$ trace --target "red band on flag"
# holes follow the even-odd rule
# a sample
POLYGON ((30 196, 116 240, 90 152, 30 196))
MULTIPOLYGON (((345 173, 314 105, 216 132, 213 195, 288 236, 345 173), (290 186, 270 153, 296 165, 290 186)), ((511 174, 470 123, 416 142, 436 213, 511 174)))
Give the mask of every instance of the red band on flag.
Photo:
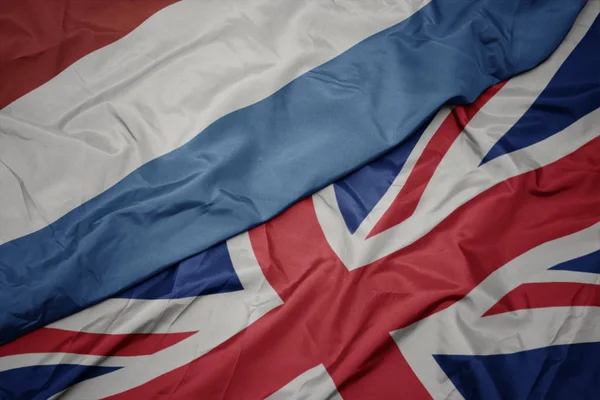
POLYGON ((48 81, 82 57, 125 36, 153 14, 177 0, 146 0, 142 1, 120 0, 80 0, 76 1, 62 0, 45 1, 33 0, 2 1, 0 8, 0 109, 32 90, 48 81))

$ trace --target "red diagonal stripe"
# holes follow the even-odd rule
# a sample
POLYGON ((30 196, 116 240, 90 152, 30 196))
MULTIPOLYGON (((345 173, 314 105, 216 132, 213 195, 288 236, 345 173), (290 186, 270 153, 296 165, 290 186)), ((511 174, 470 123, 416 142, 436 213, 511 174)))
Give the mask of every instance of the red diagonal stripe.
POLYGON ((553 307, 574 306, 591 306, 600 307, 600 285, 566 282, 555 282, 545 283, 530 283, 521 285, 517 288, 506 295, 483 315, 488 316, 507 312, 527 309, 553 307))
POLYGON ((190 332, 159 334, 99 334, 49 328, 41 328, 0 347, 0 357, 20 354, 37 353, 52 353, 56 352, 108 356, 136 356, 152 354, 158 351, 169 347, 185 339, 196 332, 190 332))
POLYGON ((0 109, 49 80, 73 63, 87 54, 120 39, 157 11, 175 2, 177 0, 146 0, 142 1, 120 0, 55 0, 51 1, 31 0, 6 0, 0 2, 0 109))
POLYGON ((368 238, 378 234, 404 221, 413 214, 431 178, 444 156, 466 126, 475 115, 506 83, 502 82, 485 91, 473 104, 455 107, 444 121, 426 146, 402 188, 390 207, 369 233, 368 238))

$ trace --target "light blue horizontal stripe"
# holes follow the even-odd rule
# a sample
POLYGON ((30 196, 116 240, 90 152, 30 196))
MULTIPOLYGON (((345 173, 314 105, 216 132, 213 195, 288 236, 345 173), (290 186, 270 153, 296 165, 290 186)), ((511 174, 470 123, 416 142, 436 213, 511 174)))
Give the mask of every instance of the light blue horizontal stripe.
POLYGON ((538 64, 554 50, 568 31, 586 0, 523 1, 519 0, 435 0, 412 17, 361 42, 333 60, 301 76, 265 100, 220 118, 186 145, 137 169, 118 184, 41 230, 0 246, 0 343, 96 303, 154 275, 165 268, 276 215, 297 200, 330 183, 392 148, 413 133, 445 103, 471 103, 485 88, 538 64))

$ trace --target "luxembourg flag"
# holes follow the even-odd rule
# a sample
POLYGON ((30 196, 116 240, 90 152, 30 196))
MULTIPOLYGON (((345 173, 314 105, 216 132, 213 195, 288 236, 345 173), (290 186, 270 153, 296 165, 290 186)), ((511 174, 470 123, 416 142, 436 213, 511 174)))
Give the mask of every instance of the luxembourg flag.
POLYGON ((0 397, 22 399, 68 398, 249 399, 460 399, 595 398, 600 391, 600 279, 600 0, 510 0, 278 1, 66 1, 7 1, 0 13, 0 397))

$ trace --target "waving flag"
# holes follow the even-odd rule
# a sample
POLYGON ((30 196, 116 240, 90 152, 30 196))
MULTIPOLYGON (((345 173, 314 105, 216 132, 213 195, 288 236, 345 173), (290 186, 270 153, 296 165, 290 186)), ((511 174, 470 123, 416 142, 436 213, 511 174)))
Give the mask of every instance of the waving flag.
POLYGON ((3 18, 8 21, 8 53, 5 102, 11 102, 0 111, 0 178, 3 186, 0 201, 0 342, 4 343, 119 293, 181 261, 276 215, 295 201, 316 191, 415 136, 443 105, 470 103, 486 88, 536 66, 553 52, 566 35, 586 1, 404 0, 389 2, 351 2, 191 1, 113 2, 64 2, 39 26, 30 20, 38 6, 9 2, 3 18), (24 37, 40 38, 41 44, 23 53, 18 39, 24 37), (36 78, 20 87, 19 83, 30 74, 36 78))
MULTIPOLYGON (((595 399, 600 389, 600 76, 600 1, 589 1, 556 51, 536 69, 490 87, 473 104, 444 107, 397 147, 292 207, 269 222, 163 268, 152 268, 149 260, 165 248, 153 236, 149 256, 134 246, 130 251, 148 264, 147 278, 97 304, 24 335, 27 328, 61 315, 63 311, 42 310, 52 317, 40 317, 35 300, 22 305, 23 315, 4 303, 2 312, 26 320, 2 326, 4 338, 20 337, 0 347, 0 394, 5 398, 97 398, 366 399, 463 399, 595 399)), ((118 233, 113 241, 92 243, 95 253, 72 255, 81 269, 71 281, 84 283, 96 264, 132 243, 118 233)), ((37 245, 35 233, 3 246, 4 257, 37 245)), ((120 217, 154 233, 155 229, 132 209, 120 217)), ((177 214, 166 191, 156 199, 167 201, 156 213, 166 218, 177 214)), ((150 180, 162 171, 156 166, 134 174, 150 180)), ((277 112, 286 113, 286 101, 299 92, 290 92, 277 102, 277 112)), ((335 78, 322 72, 307 74, 331 83, 335 78)), ((64 286, 54 299, 70 297, 70 286, 64 286)), ((340 96, 349 83, 341 79, 336 99, 340 96)), ((108 103, 92 113, 108 110, 119 115, 108 103)), ((2 262, 4 277, 11 270, 6 258, 2 262)), ((97 290, 105 282, 97 276, 97 286, 80 290, 97 290)), ((54 90, 52 80, 40 90, 54 90)), ((87 232, 72 232, 81 241, 87 232)), ((44 305, 64 304, 51 298, 44 305)), ((55 265, 45 265, 51 278, 55 265)), ((190 235, 189 241, 209 242, 190 235)), ((57 282, 40 280, 49 288, 57 282)), ((181 234, 191 234, 183 224, 181 234)))

